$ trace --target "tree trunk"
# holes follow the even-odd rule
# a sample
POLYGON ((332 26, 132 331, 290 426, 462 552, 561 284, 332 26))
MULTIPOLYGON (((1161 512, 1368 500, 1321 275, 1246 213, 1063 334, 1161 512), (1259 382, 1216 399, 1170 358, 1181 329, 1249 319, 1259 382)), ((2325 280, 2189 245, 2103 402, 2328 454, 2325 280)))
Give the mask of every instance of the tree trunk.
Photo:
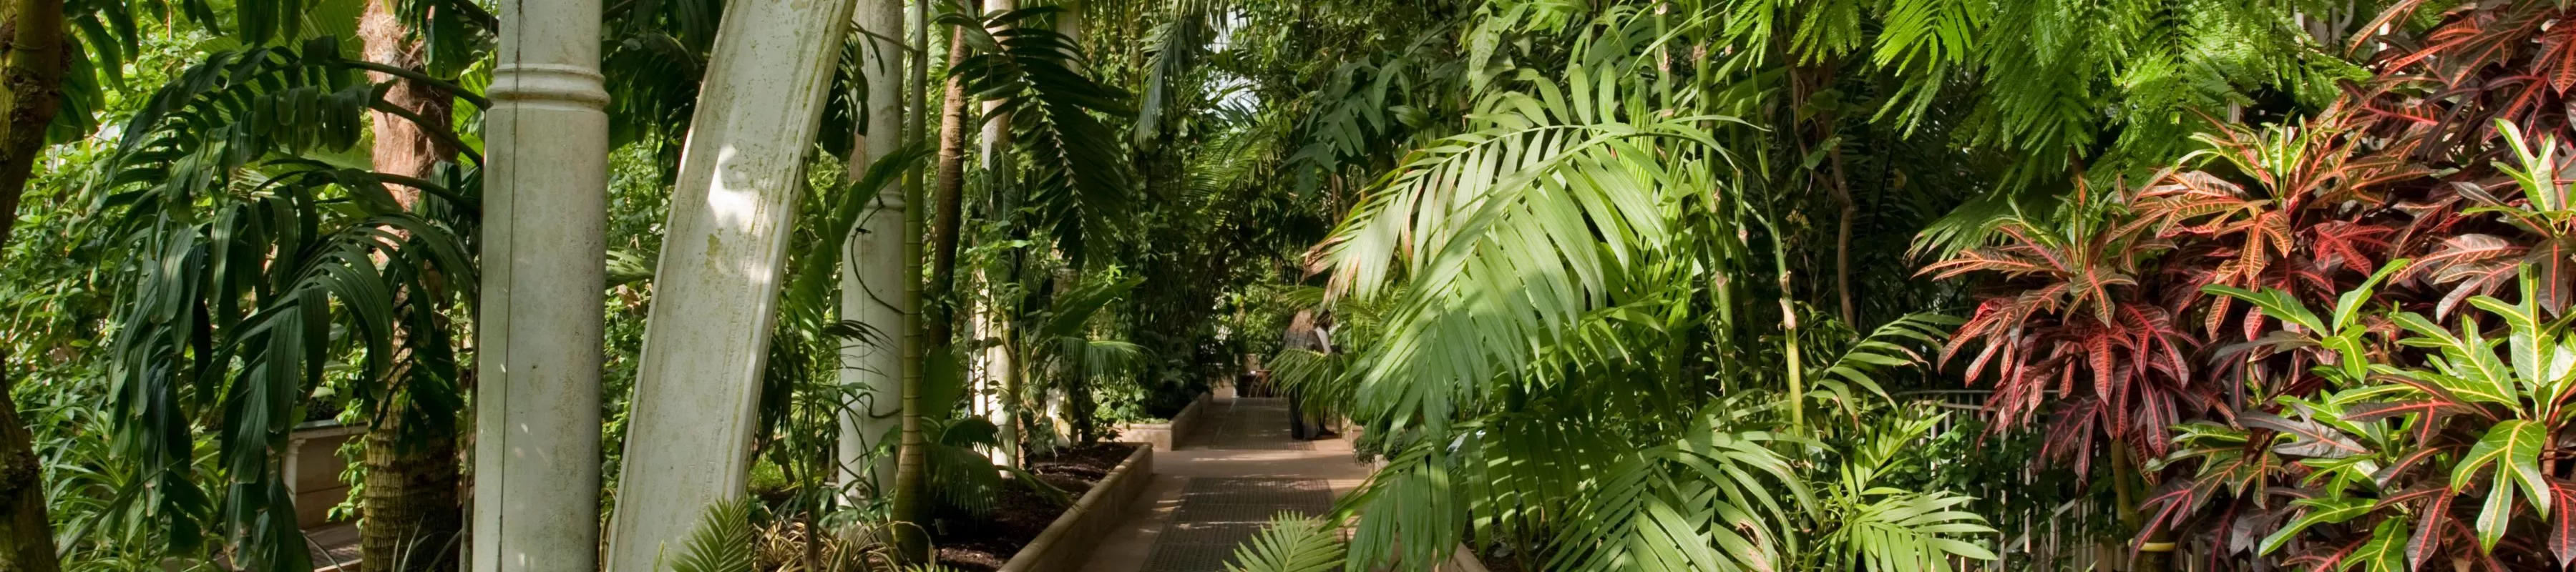
MULTIPOLYGON (((375 171, 426 179, 438 164, 452 161, 457 151, 422 126, 390 113, 375 111, 369 113, 374 137, 372 155, 375 171)), ((403 69, 420 70, 424 69, 423 46, 409 38, 409 31, 387 3, 393 0, 372 0, 362 18, 359 30, 367 61, 403 69)), ((384 95, 385 102, 408 111, 443 130, 453 121, 453 96, 442 89, 419 82, 398 81, 384 95)), ((419 190, 395 185, 391 189, 407 208, 418 198, 419 190)), ((387 74, 369 73, 371 80, 380 82, 395 79, 387 74)))
MULTIPOLYGON (((933 249, 929 283, 924 296, 927 313, 921 324, 924 356, 951 354, 954 331, 954 278, 961 217, 965 109, 968 97, 962 78, 953 76, 945 80, 935 183, 931 191, 936 193, 931 233, 933 249)), ((895 521, 917 525, 926 522, 925 441, 921 426, 926 407, 949 405, 921 403, 921 380, 917 377, 904 380, 902 439, 898 455, 895 498, 892 509, 895 521)), ((897 545, 906 562, 928 562, 927 541, 920 526, 897 526, 897 545)), ((951 34, 948 62, 964 60, 969 49, 962 34, 951 34)))
MULTIPOLYGON (((69 56, 65 49, 62 0, 21 0, 6 4, 8 22, 0 28, 0 45, 8 49, 0 72, 0 108, 7 111, 0 135, 0 258, 5 258, 5 248, 13 229, 19 201, 29 180, 33 162, 45 146, 45 132, 57 112, 69 56)), ((32 447, 32 437, 19 416, 11 392, 6 356, 0 356, 0 572, 51 572, 59 569, 40 472, 40 461, 32 447)))
POLYGON ((42 483, 40 461, 32 449, 32 436, 24 427, 11 394, 14 385, 9 378, 5 355, 0 355, 0 572, 50 572, 58 570, 42 483))
POLYGON ((361 544, 363 567, 367 572, 394 571, 452 570, 462 518, 457 503, 458 474, 454 438, 436 427, 411 429, 404 415, 384 415, 365 435, 365 502, 361 544))
MULTIPOLYGON (((462 542, 462 504, 459 497, 460 467, 453 419, 412 410, 411 401, 397 398, 381 407, 365 438, 366 481, 361 545, 363 566, 368 572, 416 571, 454 569, 452 557, 462 542)), ((429 133, 431 128, 445 128, 453 114, 449 93, 411 81, 398 81, 385 94, 384 101, 436 126, 424 126, 394 114, 371 111, 374 170, 428 180, 438 164, 448 161, 457 151, 429 133)), ((422 69, 422 47, 413 40, 386 0, 371 1, 358 26, 367 61, 405 69, 422 69)), ((421 190, 398 186, 389 189, 405 207, 415 206, 421 190)), ((405 386, 414 368, 398 365, 385 382, 396 388, 405 386)), ((397 340, 417 335, 447 335, 444 316, 433 316, 438 332, 394 332, 397 340)), ((425 308, 441 298, 437 292, 404 292, 402 297, 427 296, 425 308)), ((435 290, 440 281, 433 275, 425 280, 435 290)), ((392 76, 370 74, 374 81, 388 81, 392 76)))
MULTIPOLYGON (((1859 328, 1851 282, 1851 245, 1857 211, 1845 171, 1840 142, 1836 139, 1838 114, 1829 109, 1816 111, 1804 127, 1809 133, 1804 137, 1809 145, 1830 145, 1826 150, 1828 174, 1824 183, 1837 210, 1837 230, 1835 246, 1835 291, 1839 304, 1839 317, 1847 327, 1859 328)), ((1829 57, 1812 65, 1793 65, 1790 74, 1795 109, 1803 109, 1817 93, 1833 89, 1838 68, 1836 59, 1829 57)), ((1808 179, 1813 182, 1816 177, 1812 172, 1808 179)))
MULTIPOLYGON (((969 97, 962 77, 952 76, 946 79, 937 154, 934 213, 931 230, 932 254, 930 282, 926 293, 931 311, 925 324, 925 342, 932 348, 948 348, 953 342, 957 302, 954 298, 955 268, 960 236, 965 136, 965 113, 969 97)), ((949 62, 957 62, 967 58, 969 48, 964 34, 951 33, 949 62)))
MULTIPOLYGON (((884 477, 892 482, 892 519, 902 523, 918 523, 926 514, 923 503, 927 491, 922 487, 926 442, 921 430, 919 397, 927 347, 923 313, 922 233, 927 211, 925 203, 924 167, 909 170, 904 179, 903 273, 901 349, 905 368, 899 381, 899 408, 897 458, 893 474, 884 477)), ((909 13, 911 28, 906 104, 907 110, 901 134, 907 145, 924 143, 928 121, 929 1, 914 2, 909 13)), ((905 563, 928 562, 926 537, 918 526, 895 526, 896 556, 905 563)))
POLYGON ((69 56, 65 46, 63 6, 62 0, 20 0, 6 4, 10 21, 0 25, 0 48, 6 48, 5 67, 0 70, 0 109, 6 109, 7 119, 0 133, 0 246, 6 246, 14 226, 17 206, 30 177, 33 163, 45 146, 45 134, 58 109, 69 56))

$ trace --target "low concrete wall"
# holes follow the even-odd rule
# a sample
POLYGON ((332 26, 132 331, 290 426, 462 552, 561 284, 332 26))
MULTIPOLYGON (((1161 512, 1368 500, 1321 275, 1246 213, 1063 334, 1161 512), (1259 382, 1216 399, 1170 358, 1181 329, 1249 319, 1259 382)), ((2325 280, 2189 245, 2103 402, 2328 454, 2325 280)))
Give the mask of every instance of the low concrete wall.
POLYGON ((1112 532, 1153 480, 1153 447, 1135 442, 1137 446, 1130 456, 1090 489, 1034 539, 1011 557, 997 572, 1071 572, 1081 569, 1087 562, 1091 552, 1112 532))
POLYGON ((1154 450, 1171 451, 1183 437, 1189 434, 1212 397, 1210 393, 1203 393, 1166 423, 1140 424, 1123 424, 1118 426, 1118 440, 1149 444, 1154 450))
POLYGON ((287 488, 294 495, 299 528, 312 528, 328 525, 327 511, 347 497, 350 487, 338 479, 347 465, 337 454, 338 448, 347 441, 358 438, 365 428, 326 421, 302 423, 289 434, 289 445, 281 462, 281 468, 287 488))

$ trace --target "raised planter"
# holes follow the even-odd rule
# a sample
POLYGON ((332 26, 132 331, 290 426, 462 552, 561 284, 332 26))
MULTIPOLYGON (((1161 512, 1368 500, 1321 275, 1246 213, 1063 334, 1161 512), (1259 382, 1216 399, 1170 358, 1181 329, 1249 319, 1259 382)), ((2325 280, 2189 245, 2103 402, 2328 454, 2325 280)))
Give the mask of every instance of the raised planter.
POLYGON ((1122 424, 1118 426, 1119 440, 1150 445, 1153 450, 1172 451, 1179 440, 1194 427, 1202 411, 1212 398, 1210 393, 1202 393, 1168 422, 1145 424, 1122 424))
POLYGON ((340 481, 340 475, 347 465, 336 453, 343 443, 358 438, 365 428, 340 424, 334 421, 324 420, 298 424, 289 435, 288 442, 280 467, 288 491, 294 496, 299 528, 313 528, 328 525, 327 511, 346 498, 350 487, 340 481))
POLYGON ((1091 552, 1112 532, 1152 481, 1154 448, 1143 443, 1135 443, 1134 451, 1032 540, 1011 557, 997 572, 1070 572, 1078 570, 1087 562, 1091 552))

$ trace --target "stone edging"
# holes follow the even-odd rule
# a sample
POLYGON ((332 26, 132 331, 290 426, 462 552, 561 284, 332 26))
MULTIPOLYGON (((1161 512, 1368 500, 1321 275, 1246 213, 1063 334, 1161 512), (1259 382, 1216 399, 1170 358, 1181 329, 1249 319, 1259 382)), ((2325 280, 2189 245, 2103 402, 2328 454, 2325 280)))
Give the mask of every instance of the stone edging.
POLYGON ((1153 450, 1172 451, 1177 444, 1195 425, 1205 406, 1212 398, 1212 394, 1203 392, 1168 422, 1145 424, 1122 424, 1117 427, 1120 440, 1148 444, 1153 450))
POLYGON ((1145 443, 1129 443, 1136 446, 1131 455, 1097 483, 1035 538, 1012 556, 997 572, 1067 572, 1080 569, 1088 560, 1090 553, 1111 533, 1152 481, 1154 447, 1145 443))
POLYGON ((1451 560, 1436 569, 1442 572, 1490 572, 1481 561, 1480 557, 1474 550, 1462 545, 1455 552, 1451 560))

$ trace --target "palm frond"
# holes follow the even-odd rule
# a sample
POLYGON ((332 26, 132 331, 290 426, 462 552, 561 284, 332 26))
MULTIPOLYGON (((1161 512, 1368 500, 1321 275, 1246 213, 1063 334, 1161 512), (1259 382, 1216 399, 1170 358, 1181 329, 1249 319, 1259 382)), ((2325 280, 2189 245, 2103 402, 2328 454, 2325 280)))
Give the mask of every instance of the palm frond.
POLYGON ((1284 513, 1272 518, 1266 529, 1243 545, 1236 548, 1233 557, 1226 566, 1227 572, 1324 572, 1342 569, 1345 549, 1337 528, 1324 518, 1298 516, 1284 513))
POLYGON ((1327 242, 1333 296, 1366 298, 1386 293, 1399 282, 1408 286, 1388 338, 1365 366, 1358 404, 1364 413, 1441 425, 1457 406, 1474 400, 1487 380, 1530 359, 1532 348, 1548 345, 1587 310, 1600 306, 1629 265, 1651 256, 1668 238, 1680 189, 1706 188, 1726 161, 1726 152, 1705 134, 1711 125, 1731 120, 1707 116, 1666 117, 1648 112, 1638 97, 1618 97, 1618 82, 1575 67, 1568 72, 1574 89, 1560 91, 1552 82, 1528 76, 1532 94, 1505 91, 1484 102, 1483 128, 1419 151, 1380 185, 1327 242))
POLYGON ((753 572, 757 529, 752 525, 750 502, 746 499, 734 499, 709 506, 702 515, 698 524, 685 539, 683 550, 668 563, 674 572, 753 572))

